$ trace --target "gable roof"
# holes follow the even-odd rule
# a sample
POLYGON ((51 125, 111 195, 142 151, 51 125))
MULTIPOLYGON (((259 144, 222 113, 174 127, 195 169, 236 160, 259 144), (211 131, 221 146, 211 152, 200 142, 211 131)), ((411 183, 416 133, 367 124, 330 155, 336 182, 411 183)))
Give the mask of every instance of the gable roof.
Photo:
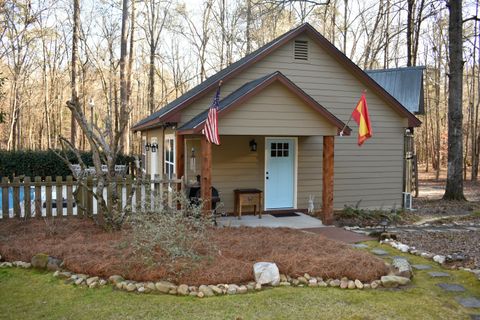
MULTIPOLYGON (((350 127, 346 127, 345 123, 341 121, 296 85, 284 75, 279 70, 270 74, 249 82, 230 94, 219 102, 219 117, 223 115, 262 91, 271 84, 275 82, 280 82, 289 90, 299 98, 307 105, 317 112, 333 126, 337 128, 339 133, 343 128, 345 134, 349 135, 351 131, 350 127)), ((194 133, 199 132, 204 126, 208 113, 209 109, 206 109, 178 129, 180 134, 185 133, 194 133)))
POLYGON ((166 122, 177 122, 179 112, 187 106, 201 98, 215 87, 220 80, 226 81, 253 64, 287 43, 301 34, 306 33, 320 46, 367 86, 382 97, 392 108, 402 115, 408 118, 410 126, 418 126, 422 123, 418 119, 368 75, 324 37, 312 26, 308 23, 304 23, 282 35, 248 55, 210 77, 181 96, 154 113, 135 124, 131 129, 136 131, 166 122))
POLYGON ((408 67, 389 69, 366 70, 365 72, 413 114, 424 114, 424 98, 423 75, 423 71, 426 67, 417 66, 415 67, 408 67))

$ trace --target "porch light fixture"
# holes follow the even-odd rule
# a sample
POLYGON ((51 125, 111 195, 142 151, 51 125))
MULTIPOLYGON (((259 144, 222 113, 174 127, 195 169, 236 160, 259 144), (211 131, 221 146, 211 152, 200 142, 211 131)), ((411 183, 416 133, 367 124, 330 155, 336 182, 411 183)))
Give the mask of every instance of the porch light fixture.
POLYGON ((151 146, 151 150, 152 152, 156 152, 158 148, 158 144, 156 143, 152 143, 151 146))
POLYGON ((149 151, 151 146, 150 143, 147 143, 143 146, 145 147, 145 151, 149 151))
POLYGON ((255 140, 256 139, 252 139, 249 143, 250 151, 255 152, 257 151, 257 144, 255 140))
POLYGON ((196 170, 196 163, 195 148, 192 147, 191 151, 190 160, 190 170, 195 172, 196 170))

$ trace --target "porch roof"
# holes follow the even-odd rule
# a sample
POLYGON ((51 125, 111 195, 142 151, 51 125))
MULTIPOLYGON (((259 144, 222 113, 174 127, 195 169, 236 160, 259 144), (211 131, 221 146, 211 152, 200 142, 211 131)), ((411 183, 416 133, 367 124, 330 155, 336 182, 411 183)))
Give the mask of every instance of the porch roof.
MULTIPOLYGON (((336 117, 314 99, 306 93, 280 72, 276 71, 252 81, 246 83, 238 89, 227 96, 219 102, 219 109, 218 114, 219 118, 223 116, 230 110, 244 103, 251 98, 261 92, 271 84, 278 81, 282 84, 316 112, 318 112, 332 127, 336 127, 338 133, 343 129, 345 135, 349 135, 352 130, 336 117)), ((208 113, 208 108, 181 126, 178 130, 180 134, 198 133, 203 129, 208 113)))

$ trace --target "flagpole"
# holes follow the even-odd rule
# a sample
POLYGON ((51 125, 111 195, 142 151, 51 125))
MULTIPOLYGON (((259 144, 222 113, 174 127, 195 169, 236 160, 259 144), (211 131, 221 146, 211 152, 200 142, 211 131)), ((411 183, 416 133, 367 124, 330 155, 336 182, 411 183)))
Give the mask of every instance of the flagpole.
MULTIPOLYGON (((344 131, 348 125, 351 120, 353 116, 353 112, 352 112, 347 122, 342 129, 339 134, 341 136, 343 136, 344 131)), ((363 88, 362 95, 366 94, 367 90, 363 88)))

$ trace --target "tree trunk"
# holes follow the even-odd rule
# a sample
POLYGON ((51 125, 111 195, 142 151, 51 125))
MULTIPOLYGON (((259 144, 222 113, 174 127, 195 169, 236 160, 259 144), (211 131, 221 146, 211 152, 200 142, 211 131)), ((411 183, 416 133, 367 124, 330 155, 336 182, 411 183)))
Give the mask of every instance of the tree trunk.
MULTIPOLYGON (((80 0, 73 0, 73 25, 72 46, 71 77, 71 101, 74 105, 79 103, 78 99, 77 78, 78 52, 78 46, 80 23, 80 0)), ((74 117, 72 113, 71 118, 71 133, 70 140, 73 146, 76 146, 76 122, 74 117)))
POLYGON ((128 35, 127 24, 129 15, 128 12, 128 0, 123 0, 122 11, 121 37, 120 58, 120 103, 119 126, 121 127, 116 129, 120 131, 124 130, 121 139, 120 137, 119 151, 123 152, 125 141, 125 132, 124 127, 127 121, 127 107, 128 102, 127 99, 128 95, 127 80, 127 74, 126 70, 127 66, 126 60, 127 56, 127 51, 128 35))
POLYGON ((463 134, 462 129, 463 115, 462 111, 463 89, 462 32, 462 1, 452 0, 448 2, 449 13, 449 79, 448 86, 449 90, 448 97, 448 159, 447 180, 445 192, 443 198, 447 200, 465 200, 463 192, 463 168, 462 164, 463 152, 463 134))

